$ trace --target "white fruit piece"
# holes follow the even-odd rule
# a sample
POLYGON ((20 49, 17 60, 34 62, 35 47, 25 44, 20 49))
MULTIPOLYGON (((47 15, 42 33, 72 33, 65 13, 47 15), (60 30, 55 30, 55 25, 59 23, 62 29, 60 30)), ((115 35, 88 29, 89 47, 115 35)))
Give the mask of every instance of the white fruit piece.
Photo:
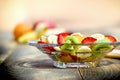
POLYGON ((47 36, 43 35, 40 37, 40 41, 45 42, 49 42, 47 40, 47 36))
POLYGON ((49 35, 48 38, 48 43, 53 44, 58 44, 57 40, 58 38, 58 36, 54 35, 49 35))
MULTIPOLYGON (((48 38, 48 43, 53 44, 58 44, 57 40, 58 38, 58 36, 54 35, 49 35, 48 38)), ((53 48, 57 51, 61 51, 60 47, 55 47, 53 48)))
POLYGON ((97 39, 97 40, 101 40, 105 38, 106 37, 102 34, 94 34, 90 36, 97 39))
POLYGON ((78 51, 79 52, 81 53, 77 53, 77 56, 83 59, 91 56, 93 54, 89 52, 91 52, 91 48, 90 48, 87 46, 81 46, 78 51), (83 52, 83 53, 82 54, 82 52, 83 52))
POLYGON ((61 48, 59 47, 55 47, 53 48, 57 51, 61 51, 61 48))

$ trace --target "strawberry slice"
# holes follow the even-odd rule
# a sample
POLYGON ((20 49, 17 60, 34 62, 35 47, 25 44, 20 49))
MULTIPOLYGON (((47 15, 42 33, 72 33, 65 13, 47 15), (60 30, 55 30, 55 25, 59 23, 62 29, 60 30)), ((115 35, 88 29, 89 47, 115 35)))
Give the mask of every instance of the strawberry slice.
POLYGON ((63 44, 65 42, 65 38, 70 34, 68 33, 61 33, 57 35, 58 37, 58 44, 63 44))
MULTIPOLYGON (((54 48, 51 46, 47 46, 49 47, 43 47, 43 49, 47 50, 49 54, 53 51, 54 51, 54 48)), ((39 41, 37 42, 40 44, 49 44, 47 42, 39 41)))
POLYGON ((69 55, 73 58, 72 59, 76 61, 77 59, 78 61, 78 57, 75 55, 69 55))
POLYGON ((91 37, 87 37, 83 39, 81 43, 84 44, 88 44, 93 43, 98 39, 91 37))
POLYGON ((105 38, 109 39, 111 42, 117 42, 117 40, 114 36, 110 35, 105 35, 105 38))

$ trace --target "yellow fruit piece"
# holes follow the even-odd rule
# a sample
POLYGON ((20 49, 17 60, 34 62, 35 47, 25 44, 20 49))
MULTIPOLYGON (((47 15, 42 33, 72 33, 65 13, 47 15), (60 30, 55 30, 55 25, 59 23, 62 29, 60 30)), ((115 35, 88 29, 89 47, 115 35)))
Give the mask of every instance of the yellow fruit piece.
POLYGON ((66 62, 73 62, 74 61, 71 57, 71 56, 67 54, 60 57, 60 59, 61 61, 66 62))
POLYGON ((74 33, 70 36, 76 36, 80 42, 84 39, 84 36, 82 34, 78 33, 74 33))
POLYGON ((21 43, 26 43, 30 40, 34 40, 37 39, 37 33, 33 31, 34 32, 30 32, 25 34, 18 38, 18 42, 21 43))
POLYGON ((81 44, 81 41, 85 38, 83 36, 75 35, 78 39, 80 42, 81 44))

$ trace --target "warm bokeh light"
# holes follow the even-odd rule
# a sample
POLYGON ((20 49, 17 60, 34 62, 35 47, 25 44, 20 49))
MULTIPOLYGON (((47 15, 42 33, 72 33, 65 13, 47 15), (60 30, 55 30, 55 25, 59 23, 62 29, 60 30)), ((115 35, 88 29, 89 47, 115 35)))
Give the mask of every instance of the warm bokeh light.
POLYGON ((0 30, 13 30, 15 26, 18 22, 22 22, 24 21, 30 23, 28 24, 33 24, 33 22, 34 22, 41 19, 51 19, 55 21, 56 23, 61 25, 69 29, 70 28, 76 30, 78 29, 77 26, 80 29, 91 28, 106 26, 111 26, 117 24, 119 21, 120 23, 120 0, 0 0, 0 30), (74 28, 72 27, 73 25, 74 27, 74 28))

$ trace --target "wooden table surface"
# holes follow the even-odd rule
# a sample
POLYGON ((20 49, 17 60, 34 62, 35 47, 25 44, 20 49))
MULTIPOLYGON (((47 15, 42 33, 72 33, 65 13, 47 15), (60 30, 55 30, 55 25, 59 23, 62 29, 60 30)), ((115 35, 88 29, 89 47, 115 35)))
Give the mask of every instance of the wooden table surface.
POLYGON ((6 37, 0 36, 0 41, 1 39, 0 46, 0 62, 1 66, 3 63, 5 67, 4 68, 11 76, 18 80, 117 80, 115 79, 120 80, 120 60, 118 59, 113 59, 105 58, 101 61, 101 65, 100 67, 92 68, 82 68, 76 69, 78 68, 59 69, 55 67, 52 65, 52 61, 48 56, 44 54, 36 48, 35 47, 26 45, 18 44, 10 38, 11 39, 5 40, 8 38, 6 37))

